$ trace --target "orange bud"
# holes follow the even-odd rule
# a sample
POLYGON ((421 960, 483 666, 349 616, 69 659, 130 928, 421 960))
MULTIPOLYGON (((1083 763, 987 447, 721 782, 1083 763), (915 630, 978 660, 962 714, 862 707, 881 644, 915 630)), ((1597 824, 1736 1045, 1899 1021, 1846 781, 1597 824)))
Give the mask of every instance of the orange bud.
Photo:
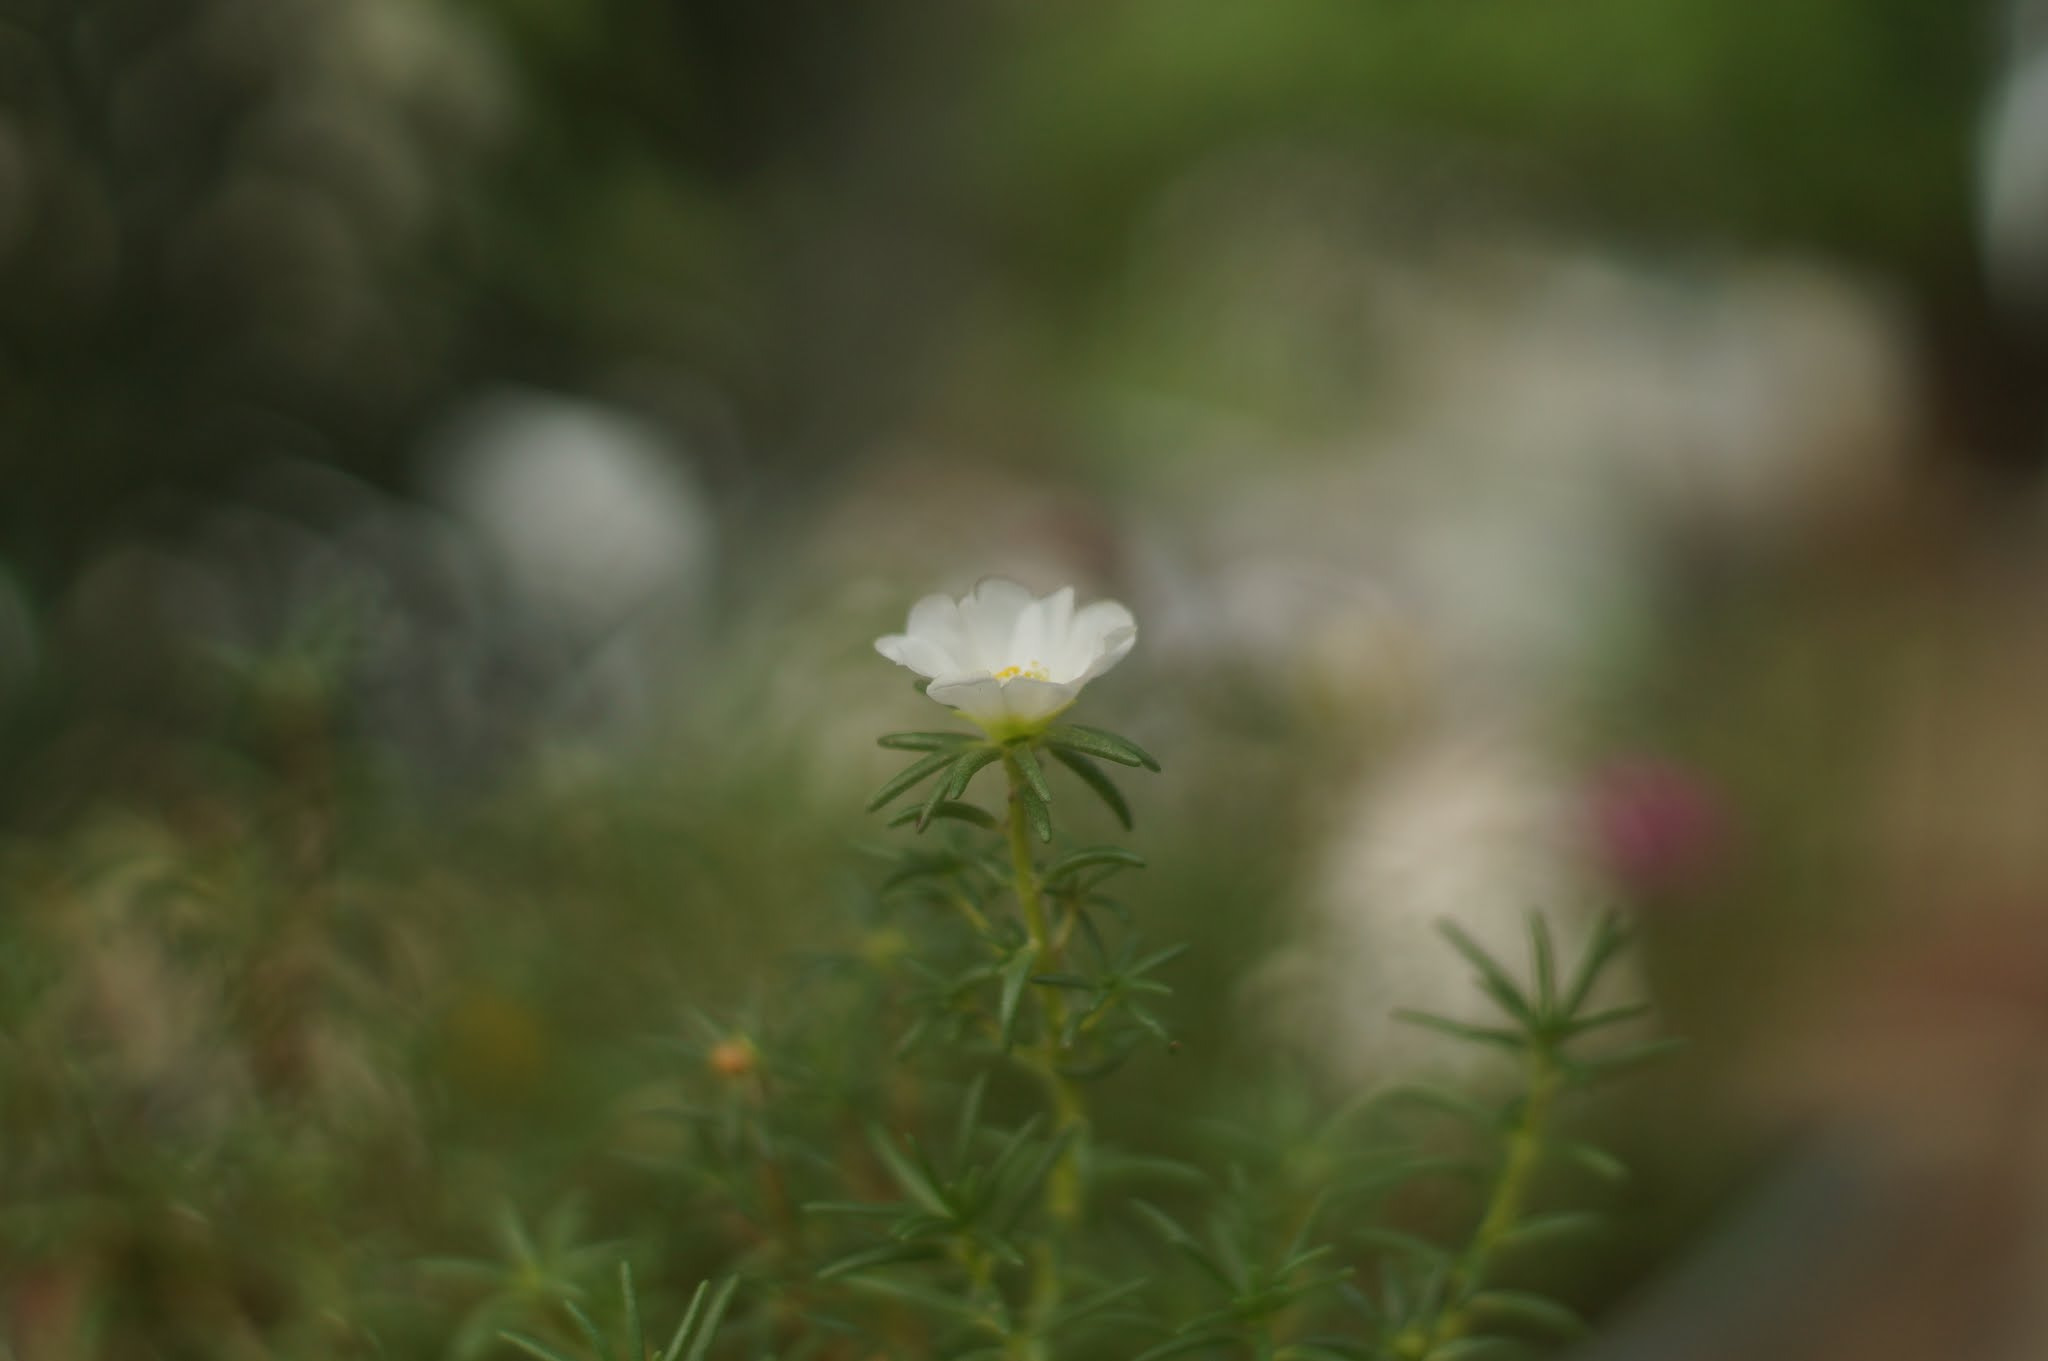
POLYGON ((733 1037, 720 1042, 709 1052, 708 1065, 718 1076, 730 1079, 746 1076, 755 1070, 759 1056, 755 1047, 746 1037, 733 1037))

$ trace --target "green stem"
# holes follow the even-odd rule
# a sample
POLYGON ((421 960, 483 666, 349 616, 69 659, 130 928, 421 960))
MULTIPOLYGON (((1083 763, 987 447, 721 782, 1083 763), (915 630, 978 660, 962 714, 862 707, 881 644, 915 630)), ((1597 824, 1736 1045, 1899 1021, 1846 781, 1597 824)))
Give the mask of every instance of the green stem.
MULTIPOLYGON (((1053 1113, 1055 1134, 1076 1131, 1046 1180, 1045 1205, 1059 1237, 1069 1236, 1081 1218, 1084 1203, 1080 1161, 1087 1117, 1086 1104, 1079 1085, 1060 1070, 1060 1046, 1067 1022, 1067 1005, 1059 987, 1035 988, 1042 1019, 1040 1043, 1032 1057, 1034 1068, 1044 1084, 1053 1113)), ((1006 752, 1003 759, 1010 786, 1008 838, 1016 896, 1034 954, 1034 972, 1049 973, 1058 969, 1060 948, 1052 933, 1032 848, 1032 833, 1020 791, 1024 778, 1017 761, 1033 758, 1006 752)), ((1034 1254, 1032 1305, 1034 1317, 1045 1317, 1058 1307, 1061 1297, 1060 1256, 1056 1240, 1047 1239, 1034 1254)), ((1038 1343, 1025 1355, 1035 1355, 1038 1343)))
MULTIPOLYGON (((1060 952, 1052 936, 1031 845, 1032 834, 1019 791, 1023 778, 1017 764, 1019 757, 1006 753, 1004 760, 1011 786, 1008 833, 1016 895, 1034 953, 1034 970, 1042 974, 1057 971, 1060 952)), ((1086 1123, 1085 1101, 1077 1083, 1060 1071, 1060 1044, 1067 1022, 1066 1003, 1059 987, 1046 986, 1036 989, 1044 1025, 1036 1064, 1053 1109, 1055 1134, 1086 1123)), ((1080 1218, 1083 1203, 1079 1167, 1079 1138, 1075 1138, 1049 1176, 1046 1203, 1056 1223, 1070 1229, 1080 1218)))
POLYGON ((1468 1299, 1481 1287, 1498 1245, 1522 1217, 1542 1153, 1546 1124, 1563 1076, 1549 1046, 1537 1042, 1527 1055, 1528 1087, 1518 1115, 1506 1135, 1503 1159, 1472 1237, 1446 1277, 1440 1309, 1431 1327, 1411 1336, 1401 1355, 1421 1358, 1470 1331, 1473 1323, 1468 1299))

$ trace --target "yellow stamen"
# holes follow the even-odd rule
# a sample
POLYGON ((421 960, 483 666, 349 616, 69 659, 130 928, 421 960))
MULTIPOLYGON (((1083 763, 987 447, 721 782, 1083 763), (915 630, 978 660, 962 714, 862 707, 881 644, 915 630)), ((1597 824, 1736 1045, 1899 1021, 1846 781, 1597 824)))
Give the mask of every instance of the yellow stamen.
POLYGON ((1000 682, 1021 676, 1038 680, 1050 679, 1043 663, 1034 659, 1026 666, 1010 665, 994 672, 992 677, 1000 682))

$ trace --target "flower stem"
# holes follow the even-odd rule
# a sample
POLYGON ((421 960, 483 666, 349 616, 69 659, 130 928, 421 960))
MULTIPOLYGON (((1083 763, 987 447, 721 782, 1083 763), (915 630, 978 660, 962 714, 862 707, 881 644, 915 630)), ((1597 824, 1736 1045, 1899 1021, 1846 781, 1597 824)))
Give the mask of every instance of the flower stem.
POLYGON ((1437 1316, 1426 1329, 1418 1329, 1397 1344, 1400 1356, 1420 1359, 1471 1331, 1473 1323, 1470 1299, 1482 1284, 1500 1242, 1521 1218, 1541 1156, 1547 1120, 1564 1076, 1549 1045, 1539 1042, 1532 1045, 1527 1054, 1527 1092, 1506 1137, 1502 1160, 1472 1238, 1447 1275, 1437 1316))
MULTIPOLYGON (((1059 1250, 1056 1239, 1070 1235, 1081 1218, 1084 1203, 1080 1161, 1087 1120, 1086 1104, 1079 1085, 1060 1069, 1060 1049, 1067 1022, 1066 1002, 1057 986, 1036 987, 1042 1023, 1039 1046, 1030 1056, 1033 1068, 1044 1084, 1052 1110, 1054 1136, 1072 1131, 1065 1149, 1046 1179, 1044 1203, 1055 1228, 1055 1238, 1045 1240, 1034 1254, 1032 1304, 1034 1316, 1045 1317, 1058 1307, 1061 1295, 1059 1250)), ((1016 896, 1034 955, 1033 968, 1038 974, 1057 971, 1061 945, 1053 936, 1032 849, 1032 832, 1021 792, 1024 776, 1017 762, 1032 759, 1031 755, 1006 752, 1003 759, 1010 786, 1008 837, 1016 896)))
MULTIPOLYGON (((1060 950, 1052 935, 1031 846, 1032 834, 1019 790, 1024 779, 1016 762, 1031 757, 1006 754, 1004 759, 1011 786, 1008 833, 1016 895, 1034 953, 1034 971, 1044 973, 1057 970, 1060 950)), ((1036 1065, 1053 1108, 1055 1135, 1086 1123, 1085 1102, 1078 1085, 1059 1069, 1061 1041, 1067 1022, 1066 1004, 1058 988, 1047 986, 1036 989, 1044 1025, 1036 1065)), ((1048 1178, 1046 1203, 1056 1223, 1069 1228, 1080 1218, 1083 1203, 1079 1167, 1079 1137, 1071 1143, 1048 1178)))

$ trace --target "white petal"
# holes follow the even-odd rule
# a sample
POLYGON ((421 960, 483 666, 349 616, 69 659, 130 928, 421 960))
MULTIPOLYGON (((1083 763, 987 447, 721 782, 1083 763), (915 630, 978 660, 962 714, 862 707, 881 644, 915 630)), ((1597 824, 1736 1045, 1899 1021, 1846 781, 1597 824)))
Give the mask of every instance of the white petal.
POLYGON ((1042 666, 1046 643, 1046 618, 1045 601, 1033 600, 1017 617, 1004 650, 1004 666, 1032 669, 1042 666))
POLYGON ((1004 578, 988 577, 978 583, 971 594, 959 602, 959 613, 971 657, 960 657, 963 663, 971 662, 977 670, 997 671, 1013 663, 1008 654, 1019 618, 1034 600, 1025 587, 1004 578))
POLYGON ((965 635, 958 602, 943 593, 924 596, 911 607, 905 633, 927 639, 956 655, 964 651, 965 635))
POLYGON ((912 607, 907 632, 876 640, 879 653, 931 679, 926 693, 999 735, 1012 736, 1033 730, 1072 704, 1087 681, 1115 666, 1135 645, 1136 625, 1128 609, 1116 601, 1098 601, 1076 612, 1071 586, 1037 599, 1023 586, 1003 578, 989 576, 958 602, 943 595, 926 596, 912 607))
POLYGON ((1063 681, 1072 678, 1060 663, 1066 653, 1071 625, 1073 590, 1067 587, 1035 601, 1019 616, 1011 642, 1007 664, 1041 672, 1063 681))
POLYGON ((1071 634, 1075 593, 1073 586, 1063 588, 1044 598, 1043 603, 1046 610, 1048 637, 1054 640, 1064 639, 1071 634))
POLYGON ((998 720, 1005 716, 1002 684, 986 673, 951 676, 934 680, 926 691, 928 697, 957 710, 978 722, 998 720))
POLYGON ((1125 656, 1135 643, 1136 625, 1130 611, 1118 601, 1104 600, 1091 603, 1074 614, 1063 661, 1064 674, 1088 680, 1107 671, 1125 656))
POLYGON ((1079 695, 1082 685, 1080 681, 1055 682, 1019 676, 1002 684, 1002 697, 1008 718, 1025 723, 1036 723, 1049 718, 1071 705, 1079 695))
POLYGON ((883 636, 875 641, 876 651, 890 660, 928 678, 932 678, 959 673, 959 665, 947 649, 926 637, 900 634, 883 636))
POLYGON ((1131 651, 1136 642, 1137 632, 1135 625, 1114 630, 1101 640, 1102 650, 1079 679, 1084 682, 1098 677, 1114 667, 1131 651))
POLYGON ((1058 683, 1021 677, 999 682, 988 675, 962 675, 936 680, 927 689, 928 696, 985 726, 998 727, 1008 724, 1036 724, 1073 704, 1081 688, 1080 683, 1058 683))

